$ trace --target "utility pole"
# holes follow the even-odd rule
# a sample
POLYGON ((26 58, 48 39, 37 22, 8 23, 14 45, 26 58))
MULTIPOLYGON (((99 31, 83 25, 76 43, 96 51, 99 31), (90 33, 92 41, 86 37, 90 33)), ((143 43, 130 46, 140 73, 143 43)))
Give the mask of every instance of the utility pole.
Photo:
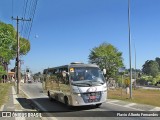
POLYGON ((129 57, 130 71, 130 99, 132 99, 132 66, 131 53, 131 39, 130 26, 130 0, 128 0, 128 23, 129 37, 129 57))
POLYGON ((18 18, 18 15, 17 18, 13 18, 13 17, 12 15, 12 20, 16 20, 17 24, 17 56, 16 60, 17 66, 17 94, 19 94, 19 88, 20 84, 19 86, 20 81, 21 77, 20 79, 20 73, 21 75, 20 70, 20 65, 19 54, 20 50, 19 39, 19 28, 18 30, 19 21, 31 21, 31 19, 26 20, 28 19, 18 18))
POLYGON ((136 87, 136 80, 137 76, 136 67, 136 48, 134 43, 135 56, 135 89, 136 87))

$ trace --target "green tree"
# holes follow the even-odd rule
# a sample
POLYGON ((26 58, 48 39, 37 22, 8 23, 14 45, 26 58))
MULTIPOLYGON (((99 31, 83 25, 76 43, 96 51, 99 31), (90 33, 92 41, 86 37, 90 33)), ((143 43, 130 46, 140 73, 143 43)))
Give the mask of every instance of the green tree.
POLYGON ((119 68, 123 66, 123 64, 122 53, 118 51, 118 49, 112 45, 107 43, 103 43, 98 46, 99 47, 94 47, 91 51, 89 57, 89 61, 90 63, 94 63, 98 65, 102 69, 106 69, 106 74, 107 80, 112 77, 115 77, 116 73, 117 73, 119 68))
POLYGON ((3 23, 4 22, 0 22, 0 46, 1 44, 0 49, 0 56, 3 60, 5 62, 9 63, 10 60, 13 59, 16 54, 12 49, 14 44, 16 44, 16 40, 15 38, 16 32, 13 27, 12 25, 3 23))
POLYGON ((24 38, 20 38, 20 55, 26 55, 30 50, 30 44, 29 40, 28 40, 24 38))
POLYGON ((158 74, 159 72, 159 66, 157 62, 153 60, 147 60, 143 66, 142 68, 142 72, 148 75, 150 75, 155 78, 158 74))
MULTIPOLYGON (((0 61, 1 65, 5 68, 7 68, 6 65, 7 67, 10 61, 11 60, 16 58, 17 44, 16 35, 16 31, 12 25, 8 24, 6 24, 0 21, 0 61)), ((29 52, 30 48, 30 42, 24 38, 21 38, 20 36, 20 55, 25 55, 29 52)))
MULTIPOLYGON (((21 38, 21 36, 19 40, 20 42, 20 55, 26 55, 30 50, 30 44, 29 40, 24 39, 26 38, 21 38)), ((17 44, 14 44, 13 47, 13 51, 16 51, 17 50, 17 46, 16 48, 17 44)), ((16 56, 15 55, 15 57, 16 57, 16 56)))
POLYGON ((159 72, 160 70, 160 58, 158 57, 156 57, 155 60, 159 65, 159 72))

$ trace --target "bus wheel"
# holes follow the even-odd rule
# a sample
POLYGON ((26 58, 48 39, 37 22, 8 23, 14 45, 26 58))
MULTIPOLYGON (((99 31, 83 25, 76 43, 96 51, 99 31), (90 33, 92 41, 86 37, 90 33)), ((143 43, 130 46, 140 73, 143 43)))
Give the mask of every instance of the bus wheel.
POLYGON ((48 96, 50 101, 53 101, 53 98, 51 96, 49 90, 48 92, 48 96))
POLYGON ((65 96, 64 98, 64 102, 68 109, 72 110, 74 107, 70 105, 69 104, 68 98, 65 96))
POLYGON ((69 106, 67 105, 69 105, 68 100, 68 99, 65 95, 64 100, 65 105, 69 106))
POLYGON ((103 104, 101 103, 97 104, 96 103, 96 108, 98 108, 103 104))

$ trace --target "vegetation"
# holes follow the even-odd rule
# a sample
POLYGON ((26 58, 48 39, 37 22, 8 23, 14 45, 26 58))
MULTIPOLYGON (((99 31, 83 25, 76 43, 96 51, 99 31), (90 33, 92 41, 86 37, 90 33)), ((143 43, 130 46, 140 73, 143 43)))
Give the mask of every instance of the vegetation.
POLYGON ((115 77, 117 73, 119 68, 123 66, 123 64, 122 53, 118 51, 118 49, 112 45, 107 43, 103 43, 97 47, 94 47, 91 51, 89 57, 89 61, 90 63, 94 63, 98 65, 99 65, 99 66, 102 70, 105 69, 106 69, 106 75, 107 79, 112 78, 114 78, 115 77))
POLYGON ((7 84, 0 83, 0 94, 1 92, 0 96, 1 100, 0 98, 0 108, 5 102, 6 104, 6 102, 8 99, 8 95, 9 89, 11 85, 12 84, 6 83, 7 84))
POLYGON ((16 43, 16 38, 15 40, 16 35, 16 31, 14 29, 12 25, 9 25, 2 22, 0 22, 0 32, 1 30, 0 35, 0 46, 1 44, 0 48, 0 52, 1 62, 5 62, 9 63, 10 60, 13 59, 16 54, 15 50, 14 52, 13 49, 13 45, 17 44, 16 43))
POLYGON ((160 70, 160 58, 158 57, 156 57, 155 60, 158 64, 159 66, 159 72, 160 70))
POLYGON ((147 60, 143 66, 142 72, 148 75, 152 75, 150 76, 156 77, 158 75, 159 71, 159 64, 155 61, 151 60, 147 60))
POLYGON ((141 85, 149 85, 147 84, 152 85, 154 85, 158 82, 160 81, 160 74, 159 74, 155 77, 147 75, 143 75, 137 80, 137 84, 138 83, 141 85))
POLYGON ((160 81, 160 58, 158 57, 156 58, 154 59, 156 60, 147 60, 144 64, 142 70, 143 73, 138 80, 138 82, 142 85, 146 84, 155 85, 156 83, 160 81))
POLYGON ((151 90, 137 89, 132 91, 132 93, 133 99, 129 99, 130 95, 125 93, 127 92, 124 89, 123 91, 120 89, 116 89, 114 90, 108 90, 108 98, 111 99, 117 99, 131 102, 145 104, 149 105, 158 106, 160 107, 160 101, 159 103, 160 95, 160 90, 151 90))
MULTIPOLYGON (((11 60, 16 58, 17 43, 16 38, 16 31, 12 25, 8 24, 6 24, 0 21, 0 46, 1 44, 0 49, 0 66, 3 66, 6 71, 7 69, 7 67, 10 61, 11 60)), ((30 48, 30 43, 27 39, 20 37, 20 55, 25 55, 29 52, 30 48)))

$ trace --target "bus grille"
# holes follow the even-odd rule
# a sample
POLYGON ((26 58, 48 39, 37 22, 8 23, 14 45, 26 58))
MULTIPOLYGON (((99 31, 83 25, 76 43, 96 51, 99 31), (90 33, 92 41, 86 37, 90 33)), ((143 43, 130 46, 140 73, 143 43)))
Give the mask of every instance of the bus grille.
POLYGON ((81 95, 85 103, 99 102, 101 98, 102 93, 100 91, 98 92, 94 92, 82 93, 81 95))

